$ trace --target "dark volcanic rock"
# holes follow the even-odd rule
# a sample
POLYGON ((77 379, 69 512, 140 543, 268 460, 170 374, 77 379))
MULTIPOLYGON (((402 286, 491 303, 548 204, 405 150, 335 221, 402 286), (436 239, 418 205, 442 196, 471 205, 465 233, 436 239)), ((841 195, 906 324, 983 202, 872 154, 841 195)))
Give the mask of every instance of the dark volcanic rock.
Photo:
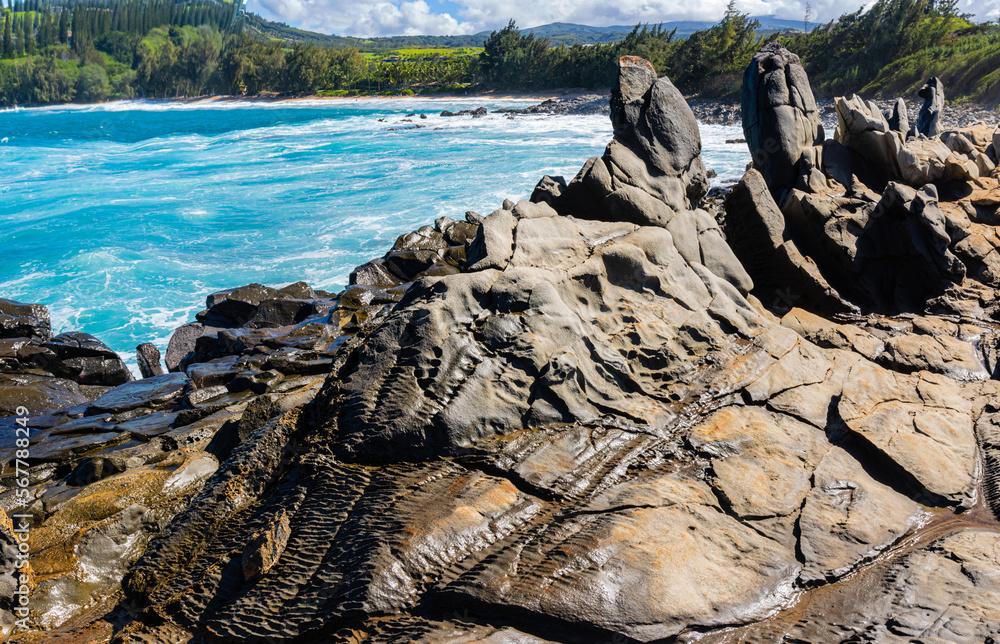
POLYGON ((901 133, 905 136, 909 133, 910 127, 908 118, 907 109, 905 102, 902 98, 897 98, 891 111, 886 111, 886 118, 890 129, 901 133))
POLYGON ((195 350, 198 339, 204 337, 214 338, 223 327, 211 326, 197 322, 183 325, 177 328, 171 337, 164 360, 168 371, 174 372, 183 369, 186 360, 195 350))
POLYGON ((75 381, 45 375, 31 374, 0 374, 0 415, 13 415, 18 407, 25 407, 33 414, 88 402, 75 381))
POLYGON ((567 184, 564 178, 560 176, 552 177, 546 174, 539 182, 534 189, 530 197, 530 201, 537 203, 547 203, 554 206, 557 202, 567 184))
POLYGON ((207 311, 199 321, 204 321, 209 318, 229 320, 234 326, 242 325, 252 318, 261 302, 267 299, 273 298, 278 294, 278 290, 258 284, 251 284, 238 288, 220 292, 209 295, 206 300, 207 311))
POLYGON ((317 294, 307 282, 300 281, 288 285, 278 290, 277 296, 281 298, 298 299, 310 300, 316 298, 317 294))
POLYGON ((536 114, 553 115, 572 115, 609 114, 609 107, 608 94, 587 94, 570 98, 560 98, 548 99, 537 105, 519 109, 505 108, 494 110, 498 113, 532 115, 536 114))
POLYGON ((143 378, 148 378, 153 376, 162 375, 164 371, 160 363, 160 352, 153 344, 145 343, 137 346, 136 355, 138 365, 143 378))
POLYGON ((938 136, 942 130, 940 123, 940 115, 945 102, 943 85, 937 77, 933 77, 918 90, 918 95, 924 102, 920 109, 919 115, 916 124, 916 131, 920 134, 930 137, 938 136))
POLYGON ((370 286, 378 288, 389 288, 400 285, 403 281, 386 267, 384 260, 378 259, 356 268, 350 275, 349 283, 352 285, 361 285, 370 286))
POLYGON ((764 46, 753 58, 744 75, 741 93, 743 128, 755 166, 762 174, 776 200, 780 201, 784 191, 795 186, 802 175, 809 170, 801 162, 809 149, 822 143, 825 137, 809 81, 796 55, 772 41, 764 46))
POLYGON ((252 328, 262 328, 286 326, 298 323, 317 312, 317 308, 312 300, 300 299, 266 299, 261 302, 257 308, 254 315, 246 324, 252 328))
POLYGON ((81 332, 67 332, 59 335, 42 345, 43 348, 54 351, 57 361, 49 362, 49 370, 54 374, 71 379, 81 384, 115 386, 132 380, 132 376, 119 356, 107 346, 92 335, 81 332))
POLYGON ((47 307, 39 304, 27 304, 0 298, 0 338, 15 338, 19 337, 32 338, 44 341, 49 340, 52 336, 49 313, 47 307))
POLYGON ((131 382, 117 388, 98 398, 90 405, 89 409, 92 413, 111 412, 121 412, 140 407, 154 407, 172 401, 181 395, 188 380, 188 375, 181 373, 170 373, 131 382))

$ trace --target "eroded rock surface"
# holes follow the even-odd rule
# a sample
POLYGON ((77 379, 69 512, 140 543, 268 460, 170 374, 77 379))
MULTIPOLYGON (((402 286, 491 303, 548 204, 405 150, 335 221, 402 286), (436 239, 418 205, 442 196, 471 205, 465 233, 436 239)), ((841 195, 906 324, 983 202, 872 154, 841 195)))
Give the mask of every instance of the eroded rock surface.
POLYGON ((555 195, 549 181, 543 180, 533 194, 533 200, 549 203, 558 214, 603 221, 618 221, 666 228, 677 241, 675 245, 686 261, 700 263, 745 293, 752 287, 752 282, 733 255, 713 217, 699 207, 709 187, 707 172, 701 157, 701 141, 695 118, 680 92, 664 77, 658 79, 650 63, 640 58, 625 56, 619 62, 619 82, 611 97, 614 138, 609 144, 603 157, 589 159, 573 180, 555 195))
POLYGON ((741 97, 744 131, 756 168, 760 171, 776 199, 780 199, 784 190, 794 187, 803 173, 808 171, 802 162, 807 150, 822 143, 824 133, 808 78, 797 56, 782 47, 776 42, 769 42, 754 56, 744 75, 741 97))
MULTIPOLYGON (((782 642, 988 641, 998 636, 1000 456, 996 324, 988 317, 992 188, 981 179, 971 194, 946 184, 889 182, 877 192, 853 177, 851 148, 817 141, 805 94, 809 85, 793 56, 770 45, 754 63, 758 91, 788 90, 758 104, 759 116, 787 140, 788 158, 764 174, 752 169, 726 202, 733 255, 714 220, 697 214, 699 148, 679 94, 642 59, 623 59, 612 108, 616 136, 603 159, 591 159, 570 185, 543 180, 531 201, 508 201, 487 217, 472 213, 402 235, 388 255, 357 268, 347 290, 335 297, 299 283, 282 289, 253 285, 211 296, 198 328, 187 327, 177 371, 127 383, 36 418, 29 501, 19 505, 9 479, 0 507, 32 512, 44 548, 31 559, 41 611, 18 641, 116 642, 782 642), (600 196, 574 212, 581 189, 600 196)), ((948 152, 979 146, 986 137, 964 132, 948 152)))
MULTIPOLYGON (((783 309, 799 304, 831 312, 863 312, 880 313, 929 312, 971 316, 996 307, 993 229, 1000 186, 989 152, 991 136, 986 126, 917 136, 901 131, 898 109, 892 125, 873 102, 854 96, 835 99, 838 124, 833 141, 814 135, 808 80, 793 55, 772 42, 757 55, 744 80, 744 101, 756 104, 754 112, 744 108, 744 127, 755 164, 727 199, 726 226, 737 233, 730 238, 735 252, 758 286, 757 294, 770 308, 783 309), (781 141, 779 156, 767 149, 772 141, 781 141), (773 201, 763 192, 764 184, 769 188, 773 201)), ((970 373, 978 372, 974 365, 966 364, 970 373)), ((932 92, 941 101, 939 87, 932 92)))

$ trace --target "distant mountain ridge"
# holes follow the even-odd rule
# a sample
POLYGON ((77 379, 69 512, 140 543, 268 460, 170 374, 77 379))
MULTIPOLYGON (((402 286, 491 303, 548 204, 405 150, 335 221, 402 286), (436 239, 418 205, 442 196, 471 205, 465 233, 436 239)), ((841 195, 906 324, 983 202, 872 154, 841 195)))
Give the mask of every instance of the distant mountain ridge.
MULTIPOLYGON (((470 35, 457 35, 435 36, 426 35, 361 38, 323 34, 294 28, 284 24, 272 22, 254 14, 247 14, 248 22, 255 30, 289 41, 311 42, 341 47, 357 47, 364 50, 389 50, 414 47, 480 47, 493 30, 484 31, 470 35)), ((557 22, 521 29, 522 33, 531 33, 540 38, 548 38, 554 43, 567 45, 608 43, 620 41, 633 29, 634 25, 593 26, 580 24, 557 22)), ((761 23, 760 33, 803 31, 804 21, 780 18, 772 15, 752 17, 761 23)), ((707 29, 717 23, 711 21, 671 21, 662 23, 665 30, 677 29, 677 37, 686 37, 699 30, 707 29)), ((808 27, 813 28, 823 23, 813 22, 808 27)))
MULTIPOLYGON (((538 26, 521 29, 522 33, 531 33, 537 36, 559 41, 563 38, 574 38, 575 42, 567 42, 567 44, 583 43, 614 42, 620 40, 633 29, 635 25, 593 26, 571 23, 556 22, 538 26)), ((804 30, 805 25, 803 20, 792 20, 770 15, 750 17, 760 22, 762 32, 804 30)), ((684 37, 700 30, 708 29, 714 25, 716 21, 696 21, 686 20, 662 22, 663 27, 667 30, 677 29, 677 35, 684 37)), ((492 31, 477 32, 476 37, 488 37, 492 31)), ((810 22, 809 26, 810 30, 822 23, 810 22)))

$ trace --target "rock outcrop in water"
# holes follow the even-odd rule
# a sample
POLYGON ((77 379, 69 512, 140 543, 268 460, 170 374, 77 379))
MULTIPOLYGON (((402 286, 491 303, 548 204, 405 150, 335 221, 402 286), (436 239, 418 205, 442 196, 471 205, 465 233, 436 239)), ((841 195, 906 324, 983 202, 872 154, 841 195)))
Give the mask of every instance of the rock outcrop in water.
MULTIPOLYGON (((769 46, 748 72, 756 120, 746 125, 752 147, 772 136, 784 146, 765 171, 750 170, 726 202, 731 253, 715 220, 697 214, 704 181, 696 125, 672 86, 641 59, 623 58, 612 108, 616 139, 569 184, 543 179, 532 201, 509 202, 487 217, 445 218, 400 238, 388 254, 355 270, 350 288, 335 297, 298 284, 279 290, 254 284, 210 296, 197 325, 179 329, 168 373, 121 385, 91 401, 35 416, 29 510, 36 520, 32 627, 48 632, 18 635, 21 642, 832 642, 984 642, 1000 637, 1000 391, 989 244, 1000 199, 994 170, 971 180, 888 181, 879 189, 859 147, 895 135, 872 106, 845 101, 845 116, 872 125, 838 133, 838 142, 813 139, 806 78, 789 53, 769 46)), ((970 160, 984 139, 979 132, 956 132, 950 152, 970 160)))
POLYGON ((0 298, 0 414, 12 416, 20 405, 32 409, 44 409, 81 403, 113 387, 132 380, 132 376, 119 356, 94 336, 81 332, 66 332, 53 337, 47 308, 39 304, 28 304, 0 298))

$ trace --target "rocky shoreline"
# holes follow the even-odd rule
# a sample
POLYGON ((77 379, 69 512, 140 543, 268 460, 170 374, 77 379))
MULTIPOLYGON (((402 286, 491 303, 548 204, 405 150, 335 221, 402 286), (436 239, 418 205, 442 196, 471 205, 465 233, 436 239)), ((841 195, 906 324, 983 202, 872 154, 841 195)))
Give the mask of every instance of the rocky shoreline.
MULTIPOLYGON (((399 238, 387 254, 355 269, 344 292, 328 294, 299 281, 280 289, 253 284, 210 295, 196 321, 175 331, 163 365, 150 344, 137 348, 144 377, 134 381, 114 352, 85 332, 52 335, 45 307, 0 299, 0 445, 7 468, 0 480, 0 639, 16 642, 104 643, 219 642, 566 642, 985 642, 1000 638, 1000 193, 1000 127, 952 127, 939 85, 929 82, 916 115, 850 97, 836 99, 834 128, 794 54, 770 44, 750 64, 739 112, 754 167, 710 208, 697 120, 734 118, 733 107, 687 100, 644 59, 624 57, 608 104, 615 137, 571 179, 544 176, 530 197, 458 221, 445 217, 399 238), (30 527, 28 566, 18 557, 22 524, 30 527), (31 427, 28 445, 15 441, 22 424, 31 427)), ((569 106, 541 105, 518 113, 595 109, 604 98, 583 96, 569 106)))
MULTIPOLYGON (((493 112, 517 115, 580 115, 609 114, 609 93, 594 93, 575 96, 567 99, 554 98, 526 108, 501 108, 493 112)), ((737 125, 742 123, 741 106, 737 100, 690 97, 685 97, 698 122, 706 124, 737 125)), ((977 104, 945 105, 941 111, 940 120, 943 128, 965 128, 981 123, 996 123, 1000 116, 1000 111, 977 104)), ((820 99, 816 101, 821 122, 828 133, 835 132, 837 125, 835 99, 820 99)), ((906 102, 910 122, 915 124, 920 107, 920 100, 911 100, 906 102)), ((884 112, 893 108, 896 100, 876 99, 875 104, 884 112)))

